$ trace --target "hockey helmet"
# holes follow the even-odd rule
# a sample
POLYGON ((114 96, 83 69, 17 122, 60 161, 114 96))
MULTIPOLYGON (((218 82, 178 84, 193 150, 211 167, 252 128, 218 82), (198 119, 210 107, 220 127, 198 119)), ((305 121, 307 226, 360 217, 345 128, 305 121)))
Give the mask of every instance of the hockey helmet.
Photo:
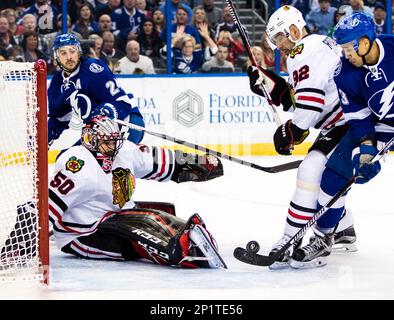
POLYGON ((306 25, 306 23, 300 11, 294 7, 289 5, 284 5, 274 12, 269 19, 266 30, 269 40, 270 47, 274 50, 277 46, 276 45, 275 37, 277 34, 282 32, 287 38, 290 36, 290 25, 295 25, 299 29, 300 33, 306 25))
POLYGON ((71 46, 76 46, 78 50, 78 52, 82 53, 81 43, 80 42, 78 38, 74 35, 70 33, 65 33, 67 34, 61 34, 57 36, 56 37, 53 44, 53 48, 52 49, 56 60, 57 56, 57 54, 56 53, 58 49, 64 46, 73 45, 71 46))
POLYGON ((372 17, 366 15, 358 12, 342 18, 335 27, 334 30, 333 37, 338 44, 341 45, 348 43, 353 42, 354 48, 357 52, 359 43, 359 39, 365 36, 369 39, 371 43, 376 39, 376 35, 375 24, 372 17))
POLYGON ((114 149, 111 149, 107 155, 114 157, 123 144, 124 138, 124 133, 120 129, 117 123, 111 119, 105 116, 101 115, 92 118, 86 123, 82 130, 81 138, 81 142, 88 150, 97 152, 99 150, 100 142, 105 141, 115 141, 114 149))

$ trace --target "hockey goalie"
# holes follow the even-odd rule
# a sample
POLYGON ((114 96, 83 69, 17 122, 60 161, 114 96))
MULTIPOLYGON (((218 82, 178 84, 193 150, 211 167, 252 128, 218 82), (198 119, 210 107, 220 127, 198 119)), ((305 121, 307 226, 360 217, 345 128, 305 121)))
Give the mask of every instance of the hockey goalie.
POLYGON ((136 145, 125 139, 118 125, 112 120, 104 116, 93 117, 83 128, 81 136, 81 145, 71 147, 60 155, 56 161, 54 174, 49 183, 49 219, 53 226, 56 245, 65 253, 88 259, 126 260, 147 259, 161 265, 181 266, 187 268, 226 268, 226 264, 220 256, 214 239, 207 229, 205 223, 198 214, 194 214, 186 221, 174 215, 174 208, 162 203, 154 203, 151 207, 148 203, 136 204, 132 198, 138 178, 160 181, 174 181, 178 183, 189 181, 202 182, 223 176, 223 168, 219 159, 208 155, 197 155, 150 146, 136 145))

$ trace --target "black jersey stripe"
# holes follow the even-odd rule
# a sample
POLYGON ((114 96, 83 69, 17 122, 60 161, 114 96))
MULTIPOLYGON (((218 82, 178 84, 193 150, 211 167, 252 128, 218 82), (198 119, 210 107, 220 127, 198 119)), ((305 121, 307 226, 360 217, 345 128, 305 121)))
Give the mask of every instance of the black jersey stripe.
POLYGON ((65 202, 58 197, 50 188, 49 190, 49 197, 64 213, 68 208, 68 207, 65 202))
POLYGON ((301 223, 297 223, 293 221, 288 218, 286 220, 288 224, 292 226, 293 227, 298 228, 302 229, 301 228, 305 226, 305 224, 309 221, 307 221, 303 224, 301 223))
POLYGON ((174 164, 174 156, 172 151, 171 150, 167 150, 169 155, 167 161, 169 165, 168 164, 167 174, 162 178, 158 180, 159 182, 162 181, 166 180, 168 177, 172 172, 174 164))
POLYGON ((290 204, 291 207, 295 209, 303 212, 312 213, 316 213, 317 210, 315 209, 305 207, 298 205, 291 201, 290 204))
POLYGON ((60 227, 57 227, 55 220, 50 216, 49 215, 49 220, 52 224, 53 228, 56 232, 63 233, 69 233, 71 232, 58 228, 60 227))
MULTIPOLYGON (((66 222, 62 220, 60 221, 56 216, 55 214, 52 218, 50 214, 49 217, 50 218, 52 223, 55 225, 56 222, 58 222, 60 226, 70 227, 75 228, 87 229, 91 229, 97 222, 94 222, 90 224, 82 224, 70 222, 66 222)), ((54 207, 53 210, 56 210, 54 207)), ((50 210, 51 212, 51 207, 50 210)))
POLYGON ((315 106, 313 106, 302 104, 296 103, 296 108, 307 110, 313 111, 321 113, 323 112, 323 109, 315 106))
POLYGON ((295 91, 295 94, 303 92, 310 92, 319 94, 325 96, 325 92, 323 90, 314 88, 300 88, 295 91))
POLYGON ((62 224, 65 226, 77 228, 91 228, 98 222, 96 222, 89 224, 81 224, 69 222, 62 221, 62 224))
POLYGON ((157 173, 158 167, 158 156, 157 147, 152 147, 153 166, 153 168, 151 172, 141 178, 143 179, 147 179, 153 175, 153 174, 157 173))
POLYGON ((341 107, 339 103, 336 105, 335 106, 332 111, 325 115, 314 127, 314 128, 318 128, 317 129, 321 127, 327 120, 329 118, 335 113, 336 113, 339 108, 341 107))

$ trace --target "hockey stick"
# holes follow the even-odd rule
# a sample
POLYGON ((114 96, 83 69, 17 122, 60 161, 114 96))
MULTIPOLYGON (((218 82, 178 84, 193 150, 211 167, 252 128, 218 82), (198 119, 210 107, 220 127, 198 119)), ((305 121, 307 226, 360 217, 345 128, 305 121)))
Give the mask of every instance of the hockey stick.
MULTIPOLYGON (((250 41, 245 28, 242 24, 236 10, 232 0, 226 0, 228 6, 234 22, 236 25, 245 48, 246 48, 248 56, 254 66, 258 68, 262 73, 266 74, 265 69, 258 65, 253 54, 251 47, 250 41)), ((271 97, 264 84, 261 84, 260 87, 267 101, 271 108, 274 119, 278 127, 282 124, 278 113, 276 109, 273 105, 273 102, 271 97)))
MULTIPOLYGON (((283 247, 274 254, 270 256, 261 255, 254 252, 251 252, 246 249, 239 247, 235 249, 233 254, 235 258, 245 263, 261 266, 270 266, 282 256, 287 250, 291 246, 295 244, 298 240, 302 238, 309 228, 323 215, 327 212, 338 199, 348 191, 349 191, 356 179, 356 177, 352 177, 323 207, 289 240, 283 247)), ((374 158, 369 163, 375 162, 381 159, 386 152, 388 152, 391 146, 394 145, 394 137, 388 142, 387 142, 374 158)))
POLYGON ((212 155, 243 165, 259 170, 270 173, 276 173, 289 170, 295 169, 299 166, 302 161, 300 160, 290 162, 275 166, 269 167, 265 167, 243 160, 239 159, 223 153, 219 152, 191 143, 173 137, 168 135, 151 131, 137 125, 117 119, 112 119, 117 123, 135 130, 143 131, 148 134, 154 136, 161 138, 165 140, 171 141, 177 144, 183 145, 206 153, 212 155))

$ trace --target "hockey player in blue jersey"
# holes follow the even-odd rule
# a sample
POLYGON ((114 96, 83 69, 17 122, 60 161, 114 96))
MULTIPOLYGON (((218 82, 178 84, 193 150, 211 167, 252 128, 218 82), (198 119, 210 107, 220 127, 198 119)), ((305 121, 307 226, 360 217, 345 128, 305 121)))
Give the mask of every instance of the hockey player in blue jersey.
MULTIPOLYGON (((355 183, 362 184, 367 182, 377 175, 381 169, 379 162, 370 162, 377 153, 380 146, 394 136, 394 72, 392 67, 394 63, 394 37, 387 35, 376 36, 375 26, 372 18, 360 13, 355 13, 342 19, 336 26, 334 30, 334 39, 342 47, 344 55, 337 66, 334 76, 346 121, 350 128, 328 161, 323 173, 318 200, 318 210, 326 204, 352 177, 356 177, 355 183)), ((292 257, 292 266, 298 268, 323 265, 324 257, 330 255, 335 227, 344 210, 344 195, 318 220, 315 229, 315 236, 311 240, 309 244, 296 250, 292 257)))
MULTIPOLYGON (((73 115, 77 115, 84 124, 92 117, 96 115, 103 114, 113 118, 117 118, 140 126, 144 126, 143 118, 138 108, 133 106, 132 94, 127 94, 118 84, 115 76, 105 63, 96 59, 85 58, 81 56, 82 51, 79 40, 72 34, 61 34, 56 37, 53 48, 54 57, 61 70, 54 75, 49 86, 48 91, 49 112, 48 115, 48 142, 49 146, 57 139, 58 139, 63 131, 69 127, 69 123, 73 115)), ((138 144, 143 139, 143 132, 136 130, 130 130, 126 134, 128 140, 138 144)))

